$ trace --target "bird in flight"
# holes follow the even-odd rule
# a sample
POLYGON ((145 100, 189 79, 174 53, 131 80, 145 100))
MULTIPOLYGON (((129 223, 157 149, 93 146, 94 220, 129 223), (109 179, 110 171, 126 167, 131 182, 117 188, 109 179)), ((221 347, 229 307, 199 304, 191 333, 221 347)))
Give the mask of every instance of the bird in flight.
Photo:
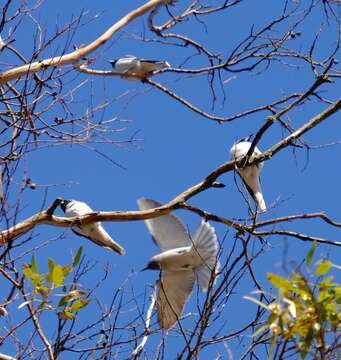
MULTIPOLYGON (((238 168, 238 172, 245 185, 246 188, 256 203, 257 207, 261 213, 267 210, 266 206, 262 192, 260 182, 260 173, 263 167, 263 163, 261 162, 254 165, 247 166, 243 168, 238 168)), ((252 143, 252 136, 241 139, 234 143, 230 151, 231 155, 234 160, 238 160, 244 157, 248 152, 252 143)), ((260 155, 261 151, 256 147, 255 147, 252 155, 260 155)))
MULTIPOLYGON (((162 329, 169 329, 173 327, 179 319, 183 309, 191 294, 194 285, 197 280, 202 291, 206 292, 213 280, 216 276, 219 268, 219 264, 217 259, 218 251, 218 242, 215 230, 208 222, 202 221, 193 237, 192 238, 183 224, 175 215, 167 214, 156 218, 145 220, 146 225, 154 241, 161 251, 161 253, 152 257, 145 269, 161 270, 160 278, 157 284, 158 293, 156 302, 159 324, 162 329)), ((154 200, 143 198, 138 200, 139 210, 145 210, 162 206, 162 204, 154 200)))
POLYGON ((166 69, 170 67, 169 63, 165 61, 141 59, 136 57, 132 55, 126 55, 118 59, 109 61, 115 71, 131 77, 132 79, 135 78, 138 80, 151 76, 156 71, 166 69))
MULTIPOLYGON (((76 234, 84 237, 90 240, 96 244, 107 249, 114 251, 121 255, 125 255, 125 251, 124 248, 113 240, 103 227, 100 222, 95 222, 89 224, 72 226, 71 230, 76 234)), ((80 201, 72 200, 62 200, 60 204, 61 207, 64 212, 66 217, 73 217, 85 215, 94 212, 86 203, 80 201)))

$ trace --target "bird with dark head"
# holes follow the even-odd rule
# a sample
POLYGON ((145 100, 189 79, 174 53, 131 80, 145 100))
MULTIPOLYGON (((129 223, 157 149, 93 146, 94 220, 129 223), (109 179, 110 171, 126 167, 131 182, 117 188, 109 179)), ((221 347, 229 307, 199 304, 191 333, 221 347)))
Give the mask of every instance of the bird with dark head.
POLYGON ((244 138, 238 139, 235 143, 234 145, 237 144, 244 142, 250 142, 252 143, 253 138, 253 134, 250 134, 250 135, 244 138))
POLYGON ((147 270, 161 270, 160 263, 158 261, 152 260, 150 261, 149 261, 146 267, 142 269, 142 271, 147 270))
MULTIPOLYGON (((217 257, 218 253, 218 243, 216 234, 214 228, 203 220, 192 238, 186 228, 178 218, 171 214, 167 214, 156 218, 145 220, 148 229, 151 234, 154 241, 162 252, 152 257, 145 269, 160 270, 161 274, 160 279, 157 284, 158 293, 158 297, 156 302, 159 322, 161 328, 168 329, 174 326, 179 319, 186 302, 190 296, 196 280, 204 293, 213 283, 218 271, 219 265, 217 257)), ((154 200, 142 198, 138 200, 139 209, 144 210, 160 207, 162 204, 154 200)))
MULTIPOLYGON (((72 231, 78 235, 86 238, 98 245, 105 248, 116 252, 121 255, 125 255, 125 251, 123 247, 113 240, 103 227, 100 222, 95 222, 89 224, 72 226, 72 231)), ((64 212, 66 217, 76 217, 85 215, 94 212, 86 203, 80 201, 72 200, 63 200, 60 202, 60 206, 64 212)))
MULTIPOLYGON (((256 203, 259 212, 264 212, 267 210, 266 206, 262 192, 260 182, 260 173, 263 167, 263 162, 257 163, 259 164, 244 167, 242 168, 238 168, 238 173, 243 181, 246 188, 256 203)), ((253 135, 251 135, 246 138, 244 138, 235 142, 230 150, 231 155, 234 160, 239 160, 246 156, 252 144, 252 139, 253 135)), ((255 147, 252 155, 260 155, 261 153, 259 149, 255 147)))
POLYGON ((166 69, 170 67, 170 65, 167 61, 142 59, 132 55, 125 55, 124 57, 117 59, 111 60, 109 61, 115 71, 123 74, 129 79, 134 80, 138 80, 146 78, 150 76, 157 71, 166 69))
POLYGON ((65 213, 67 205, 73 200, 62 200, 60 203, 60 207, 61 207, 64 213, 65 213))

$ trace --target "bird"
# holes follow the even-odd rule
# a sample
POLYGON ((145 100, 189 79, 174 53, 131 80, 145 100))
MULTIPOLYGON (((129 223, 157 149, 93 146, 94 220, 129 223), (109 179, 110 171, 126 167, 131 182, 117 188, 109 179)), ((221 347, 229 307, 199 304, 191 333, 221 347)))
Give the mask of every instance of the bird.
MULTIPOLYGON (((265 212, 267 209, 262 192, 260 182, 260 173, 263 167, 263 163, 259 163, 254 165, 247 166, 243 168, 238 169, 238 172, 245 185, 246 188, 256 203, 259 212, 265 212)), ((230 151, 231 155, 234 160, 239 160, 247 154, 249 150, 252 143, 252 135, 250 136, 239 140, 234 143, 230 151)), ((255 147, 252 155, 260 155, 261 151, 256 147, 255 147)))
MULTIPOLYGON (((125 255, 125 251, 123 247, 114 241, 111 237, 106 231, 101 224, 101 222, 95 222, 84 225, 77 226, 72 226, 71 229, 74 233, 80 236, 84 237, 98 245, 105 248, 116 252, 120 255, 125 255)), ((85 215, 94 212, 86 203, 80 201, 74 200, 63 200, 59 203, 66 217, 73 217, 85 215)))
POLYGON ((136 56, 130 55, 126 55, 118 59, 109 61, 115 71, 139 79, 148 77, 152 75, 156 71, 166 69, 170 67, 170 65, 167 61, 157 60, 150 60, 137 58, 136 56))
MULTIPOLYGON (((156 302, 158 317, 160 328, 167 330, 173 327, 178 321, 184 307, 191 294, 194 284, 197 281, 202 291, 207 292, 211 282, 211 276, 214 280, 219 270, 218 253, 218 245, 217 236, 213 227, 206 221, 201 222, 194 236, 192 238, 183 224, 175 215, 167 214, 156 218, 144 220, 153 240, 162 252, 152 257, 144 269, 161 270, 160 278, 157 284, 157 297, 156 302)), ((140 210, 145 210, 155 208, 163 205, 157 201, 145 198, 139 198, 138 205, 140 210)))

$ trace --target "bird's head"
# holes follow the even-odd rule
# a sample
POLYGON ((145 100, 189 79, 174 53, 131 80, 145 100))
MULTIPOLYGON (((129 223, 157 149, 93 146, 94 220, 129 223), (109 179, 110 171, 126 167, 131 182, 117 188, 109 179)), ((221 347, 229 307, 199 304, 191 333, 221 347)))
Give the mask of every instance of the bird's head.
POLYGON ((253 134, 250 134, 248 137, 242 138, 236 141, 235 144, 237 144, 243 142, 252 142, 253 136, 253 134))
POLYGON ((61 207, 64 213, 65 213, 67 205, 73 200, 62 200, 60 203, 60 207, 61 207))
POLYGON ((152 261, 149 261, 146 267, 142 269, 142 271, 147 270, 159 270, 161 269, 160 264, 159 262, 155 260, 150 260, 152 261))
POLYGON ((113 66, 111 67, 115 68, 115 65, 117 61, 117 59, 113 60, 109 60, 109 63, 113 66))

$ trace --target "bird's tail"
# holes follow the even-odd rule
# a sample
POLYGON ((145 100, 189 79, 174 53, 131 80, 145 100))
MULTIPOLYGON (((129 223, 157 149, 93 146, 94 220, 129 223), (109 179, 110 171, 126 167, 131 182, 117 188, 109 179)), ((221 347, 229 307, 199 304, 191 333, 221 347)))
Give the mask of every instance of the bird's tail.
POLYGON ((199 285, 202 291, 207 291, 213 271, 217 274, 219 266, 219 263, 217 259, 218 249, 218 243, 216 234, 214 229, 208 222, 202 221, 194 237, 193 244, 193 250, 203 259, 203 264, 196 268, 195 271, 199 285))
POLYGON ((264 199, 263 194, 260 192, 255 192, 254 194, 256 203, 259 210, 259 212, 265 212, 267 209, 264 199))
POLYGON ((99 225, 99 232, 93 233, 93 240, 98 244, 108 249, 116 252, 120 255, 125 255, 125 249, 111 238, 111 237, 101 225, 99 225), (98 239, 94 237, 98 234, 98 239))

